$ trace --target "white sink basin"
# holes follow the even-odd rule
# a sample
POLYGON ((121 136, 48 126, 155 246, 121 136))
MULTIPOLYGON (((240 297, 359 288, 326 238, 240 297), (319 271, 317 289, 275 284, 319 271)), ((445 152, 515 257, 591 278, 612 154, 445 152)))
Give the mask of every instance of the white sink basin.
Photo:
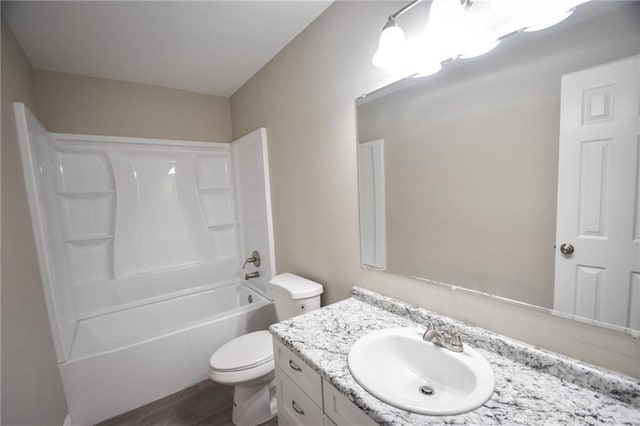
POLYGON ((476 409, 485 403, 493 393, 495 382, 493 371, 488 362, 474 349, 464 344, 464 352, 457 353, 423 340, 424 329, 410 328, 395 328, 375 331, 359 339, 352 347, 348 356, 348 366, 355 380, 367 391, 390 405, 416 413, 435 415, 455 415, 476 409), (428 395, 430 388, 434 392, 428 395))

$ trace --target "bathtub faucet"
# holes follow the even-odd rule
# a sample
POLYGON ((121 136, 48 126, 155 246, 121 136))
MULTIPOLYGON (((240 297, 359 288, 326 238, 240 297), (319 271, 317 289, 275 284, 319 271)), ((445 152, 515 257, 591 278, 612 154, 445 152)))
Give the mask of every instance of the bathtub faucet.
POLYGON ((258 278, 260 274, 259 275, 259 271, 257 271, 250 273, 246 273, 245 276, 245 281, 254 278, 258 278))

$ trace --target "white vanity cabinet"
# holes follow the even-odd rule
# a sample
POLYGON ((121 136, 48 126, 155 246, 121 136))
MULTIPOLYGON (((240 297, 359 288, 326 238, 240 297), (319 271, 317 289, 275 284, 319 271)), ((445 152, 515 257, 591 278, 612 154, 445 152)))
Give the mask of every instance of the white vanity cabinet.
POLYGON ((323 393, 324 413, 332 420, 334 425, 357 425, 361 426, 376 425, 378 424, 368 416, 334 387, 323 379, 323 393))
POLYGON ((303 426, 322 425, 326 426, 367 425, 375 425, 375 422, 325 380, 321 376, 281 343, 274 339, 274 347, 276 386, 278 406, 278 421, 280 426, 303 426))
POLYGON ((278 409, 278 421, 280 426, 307 425, 323 425, 323 413, 322 408, 315 403, 303 390, 280 369, 276 367, 276 385, 278 409))

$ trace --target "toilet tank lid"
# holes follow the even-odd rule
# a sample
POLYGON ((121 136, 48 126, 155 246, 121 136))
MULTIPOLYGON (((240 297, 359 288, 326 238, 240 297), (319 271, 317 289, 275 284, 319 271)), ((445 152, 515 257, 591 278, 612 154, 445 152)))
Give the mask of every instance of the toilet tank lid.
POLYGON ((284 273, 274 276, 269 282, 271 290, 278 292, 287 292, 291 295, 292 299, 301 299, 320 295, 323 291, 322 285, 318 283, 290 273, 284 273))

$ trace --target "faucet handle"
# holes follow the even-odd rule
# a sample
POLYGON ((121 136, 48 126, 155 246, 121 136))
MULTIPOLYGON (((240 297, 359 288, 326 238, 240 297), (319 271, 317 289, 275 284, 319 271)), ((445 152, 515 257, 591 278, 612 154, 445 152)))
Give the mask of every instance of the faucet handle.
POLYGON ((426 330, 427 331, 434 330, 434 328, 433 324, 430 320, 426 320, 425 324, 426 330))
POLYGON ((450 345, 452 349, 458 349, 463 352, 463 343, 461 339, 461 335, 467 336, 466 334, 456 331, 455 331, 451 334, 449 344, 450 345))
POLYGON ((252 263, 256 268, 260 267, 261 263, 260 253, 256 250, 252 251, 252 256, 246 259, 242 266, 242 270, 243 268, 244 270, 247 263, 252 263))
POLYGON ((451 336, 450 343, 453 346, 461 346, 462 344, 461 337, 459 333, 457 332, 453 332, 451 336))

